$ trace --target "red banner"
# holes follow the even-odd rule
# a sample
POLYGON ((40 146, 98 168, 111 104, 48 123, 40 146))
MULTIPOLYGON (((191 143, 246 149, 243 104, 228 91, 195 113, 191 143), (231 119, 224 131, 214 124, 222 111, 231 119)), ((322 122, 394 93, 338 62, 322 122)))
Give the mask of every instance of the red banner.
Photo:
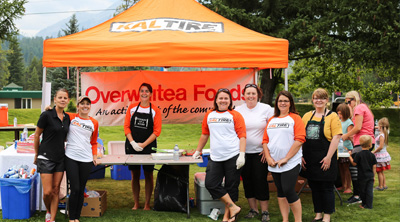
POLYGON ((92 101, 91 111, 90 115, 99 121, 99 125, 104 126, 123 125, 124 118, 128 107, 130 103, 139 101, 139 86, 144 82, 151 84, 153 88, 153 94, 151 100, 152 104, 158 106, 162 113, 163 123, 200 123, 207 111, 213 107, 213 102, 216 91, 220 88, 227 88, 231 90, 234 106, 243 103, 242 90, 247 83, 254 83, 254 69, 247 69, 245 70, 213 71, 189 72, 170 72, 148 71, 105 72, 82 73, 82 89, 81 93, 89 96, 92 101))

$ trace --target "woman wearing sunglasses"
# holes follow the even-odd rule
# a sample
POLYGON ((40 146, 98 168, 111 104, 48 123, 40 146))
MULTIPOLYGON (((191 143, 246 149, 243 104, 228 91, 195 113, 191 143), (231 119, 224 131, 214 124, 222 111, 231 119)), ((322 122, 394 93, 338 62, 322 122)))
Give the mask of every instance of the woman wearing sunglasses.
POLYGON ((195 152, 192 158, 199 158, 201 151, 210 137, 210 159, 208 163, 206 171, 205 186, 214 199, 220 199, 225 205, 225 212, 222 220, 231 222, 236 220, 241 210, 235 203, 238 199, 239 192, 238 187, 240 183, 240 176, 241 168, 245 162, 246 136, 246 129, 244 120, 240 113, 232 109, 232 96, 228 89, 223 88, 218 90, 214 99, 214 105, 213 109, 207 112, 202 123, 202 134, 195 152), (222 183, 225 176, 224 185, 222 183))
POLYGON ((300 116, 297 113, 292 95, 287 91, 281 91, 276 98, 274 108, 274 115, 268 122, 264 134, 262 143, 263 145, 264 154, 268 163, 268 169, 272 174, 277 190, 277 198, 282 217, 283 222, 289 222, 289 208, 293 212, 294 218, 296 222, 302 221, 302 209, 301 202, 295 190, 295 187, 301 167, 301 162, 302 154, 301 147, 305 140, 305 128, 300 116))
POLYGON ((253 218, 259 215, 257 200, 260 204, 261 210, 261 221, 263 222, 270 221, 268 209, 269 189, 267 180, 268 170, 268 165, 265 159, 262 144, 263 135, 268 119, 274 115, 274 111, 272 107, 267 104, 261 103, 259 102, 263 95, 261 90, 256 84, 246 84, 242 92, 245 103, 235 108, 244 118, 246 126, 246 156, 245 154, 246 163, 243 168, 242 175, 244 192, 250 207, 250 211, 244 218, 253 218))
POLYGON ((331 214, 335 212, 335 201, 334 186, 337 176, 337 155, 336 151, 342 134, 342 129, 340 120, 337 114, 327 109, 328 98, 328 94, 326 90, 318 87, 312 94, 312 99, 315 110, 306 113, 303 117, 303 121, 306 126, 306 142, 302 145, 303 153, 303 169, 312 193, 312 197, 314 208, 315 216, 313 221, 320 221, 329 222, 331 214))
MULTIPOLYGON (((371 136, 374 144, 375 138, 374 135, 374 115, 365 103, 361 99, 361 97, 359 93, 355 91, 350 91, 345 95, 346 102, 350 108, 353 117, 352 120, 354 124, 354 128, 342 136, 343 141, 348 140, 352 135, 353 137, 354 147, 352 153, 353 159, 356 154, 362 150, 360 144, 359 139, 361 135, 367 135, 371 136)), ((359 188, 359 184, 357 178, 357 166, 349 166, 350 170, 352 179, 353 187, 353 196, 350 197, 347 202, 350 203, 361 203, 361 200, 359 196, 360 192, 359 188)), ((373 143, 371 150, 375 147, 373 143)))

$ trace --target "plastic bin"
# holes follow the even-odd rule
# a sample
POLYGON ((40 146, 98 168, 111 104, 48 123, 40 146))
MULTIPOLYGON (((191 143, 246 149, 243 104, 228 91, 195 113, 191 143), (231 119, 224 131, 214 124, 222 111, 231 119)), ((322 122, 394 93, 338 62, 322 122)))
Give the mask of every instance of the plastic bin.
POLYGON ((18 179, 0 178, 1 193, 2 213, 2 219, 28 219, 35 213, 36 209, 36 193, 37 173, 30 179, 18 179))
MULTIPOLYGON (((131 173, 128 167, 129 166, 119 165, 114 165, 112 166, 111 167, 111 178, 115 180, 131 180, 131 173)), ((140 179, 144 179, 143 167, 141 167, 141 172, 140 179)))
POLYGON ((207 167, 208 162, 210 154, 208 153, 206 154, 202 154, 203 163, 198 163, 196 164, 200 167, 207 167))
POLYGON ((8 104, 0 104, 0 126, 8 126, 8 104))
POLYGON ((101 179, 105 177, 105 167, 101 165, 97 165, 99 166, 95 166, 92 168, 92 172, 94 173, 90 173, 88 180, 89 179, 101 179))

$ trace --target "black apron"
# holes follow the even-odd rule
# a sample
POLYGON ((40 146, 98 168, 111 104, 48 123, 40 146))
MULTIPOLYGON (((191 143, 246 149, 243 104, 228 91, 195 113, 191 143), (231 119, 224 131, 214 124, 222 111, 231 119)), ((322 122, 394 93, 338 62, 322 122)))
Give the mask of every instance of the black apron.
MULTIPOLYGON (((138 110, 139 106, 140 108, 140 103, 139 103, 134 113, 131 117, 130 124, 131 136, 132 134, 133 140, 137 143, 142 143, 146 141, 150 136, 153 132, 153 128, 154 124, 152 113, 151 102, 149 107, 150 111, 149 113, 139 113, 138 110)), ((151 143, 148 146, 144 147, 142 151, 140 152, 135 151, 131 145, 128 139, 126 139, 125 146, 125 150, 126 154, 148 154, 157 152, 153 150, 152 151, 152 147, 157 147, 157 144, 156 139, 151 143)))
MULTIPOLYGON (((329 149, 330 143, 326 138, 324 134, 324 119, 325 115, 323 115, 320 122, 312 120, 315 113, 315 111, 307 123, 306 128, 306 142, 302 145, 303 153, 303 157, 306 163, 306 169, 304 172, 307 179, 318 181, 335 181, 337 176, 337 154, 336 151, 332 157, 330 168, 326 171, 321 170, 322 163, 319 162, 327 155, 329 149)), ((333 112, 330 110, 327 116, 333 112)))

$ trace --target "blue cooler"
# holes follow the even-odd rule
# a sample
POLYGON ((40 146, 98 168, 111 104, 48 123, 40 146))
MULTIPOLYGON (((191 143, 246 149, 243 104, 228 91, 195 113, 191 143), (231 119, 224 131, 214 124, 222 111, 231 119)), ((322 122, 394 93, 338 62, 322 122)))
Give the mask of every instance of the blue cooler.
POLYGON ((2 213, 2 219, 27 219, 31 217, 35 213, 36 209, 36 195, 37 173, 30 179, 20 179, 0 178, 1 193, 2 213))
POLYGON ((208 153, 204 154, 202 154, 203 163, 198 163, 196 164, 200 167, 207 167, 208 162, 210 154, 208 153))
MULTIPOLYGON (((111 167, 111 178, 115 180, 131 180, 131 173, 128 167, 129 166, 119 165, 114 165, 112 166, 111 167)), ((144 179, 144 176, 143 169, 141 166, 141 172, 140 179, 144 179)))

